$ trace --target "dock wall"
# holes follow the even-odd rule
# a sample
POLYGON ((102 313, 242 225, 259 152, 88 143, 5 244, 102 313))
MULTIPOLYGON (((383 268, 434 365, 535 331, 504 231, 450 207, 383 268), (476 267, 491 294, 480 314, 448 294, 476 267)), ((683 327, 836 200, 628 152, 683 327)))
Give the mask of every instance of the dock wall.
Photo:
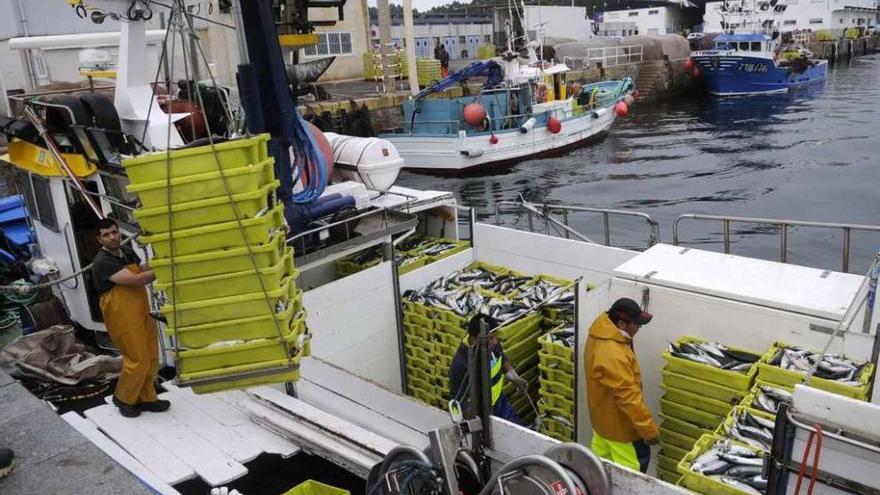
POLYGON ((853 39, 843 39, 832 41, 813 41, 810 46, 810 50, 818 57, 832 62, 840 60, 845 60, 874 53, 880 50, 880 36, 870 36, 853 39))

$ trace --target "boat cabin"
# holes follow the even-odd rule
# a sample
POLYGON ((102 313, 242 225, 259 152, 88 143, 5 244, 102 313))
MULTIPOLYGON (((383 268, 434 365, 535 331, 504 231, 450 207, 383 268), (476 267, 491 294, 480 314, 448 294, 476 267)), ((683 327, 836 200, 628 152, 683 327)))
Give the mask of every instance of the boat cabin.
POLYGON ((733 34, 722 34, 717 37, 715 41, 716 45, 716 50, 723 51, 729 51, 749 53, 765 53, 772 52, 775 47, 775 42, 770 36, 760 33, 735 33, 733 34))

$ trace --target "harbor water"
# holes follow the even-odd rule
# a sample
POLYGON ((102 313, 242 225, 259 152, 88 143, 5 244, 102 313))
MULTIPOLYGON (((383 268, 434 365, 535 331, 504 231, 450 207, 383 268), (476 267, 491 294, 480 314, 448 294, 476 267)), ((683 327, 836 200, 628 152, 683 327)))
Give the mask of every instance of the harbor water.
MULTIPOLYGON (((661 242, 672 242, 672 223, 678 215, 686 213, 873 224, 880 224, 880 113, 875 110, 880 97, 880 53, 832 66, 825 81, 784 94, 728 98, 684 97, 653 105, 635 105, 628 118, 619 119, 605 140, 555 158, 526 161, 492 175, 462 178, 445 178, 403 173, 398 185, 454 191, 461 204, 478 208, 480 219, 493 219, 497 204, 522 197, 529 201, 632 210, 647 213, 661 224, 661 242)), ((788 261, 840 271, 842 267, 843 231, 812 228, 791 228, 788 240, 788 261)), ((731 224, 731 253, 774 259, 780 259, 780 229, 758 224, 731 224)), ((721 222, 683 221, 680 226, 680 244, 716 250, 723 250, 721 222)), ((644 246, 648 238, 644 221, 611 218, 611 245, 644 246)), ((878 233, 852 233, 850 272, 864 273, 880 238, 878 233)), ((599 242, 604 241, 602 216, 580 214, 569 217, 571 226, 599 242)), ((527 226, 528 218, 523 214, 503 216, 502 223, 527 226)), ((544 231, 544 222, 534 218, 534 229, 544 231)))

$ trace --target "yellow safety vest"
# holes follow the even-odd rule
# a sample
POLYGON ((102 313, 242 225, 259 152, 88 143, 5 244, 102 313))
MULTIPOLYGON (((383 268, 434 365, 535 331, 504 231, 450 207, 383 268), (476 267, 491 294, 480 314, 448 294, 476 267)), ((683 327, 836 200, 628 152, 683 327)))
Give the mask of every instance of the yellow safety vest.
MULTIPOLYGON (((501 396, 504 384, 504 378, 502 356, 491 352, 490 365, 491 402, 493 406, 495 405, 501 396)), ((463 340, 463 344, 467 347, 469 344, 468 339, 466 336, 463 340)))

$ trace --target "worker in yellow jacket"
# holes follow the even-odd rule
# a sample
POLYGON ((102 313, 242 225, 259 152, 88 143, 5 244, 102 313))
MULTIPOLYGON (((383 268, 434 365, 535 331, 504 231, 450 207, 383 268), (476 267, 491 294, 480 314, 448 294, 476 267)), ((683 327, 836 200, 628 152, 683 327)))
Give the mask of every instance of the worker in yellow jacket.
POLYGON ((623 298, 616 301, 606 313, 602 313, 590 326, 585 355, 585 367, 588 401, 593 431, 591 447, 594 453, 617 464, 645 473, 650 459, 650 446, 659 442, 659 430, 644 400, 639 363, 633 349, 632 339, 642 325, 647 324, 653 316, 643 311, 633 299, 623 298))

